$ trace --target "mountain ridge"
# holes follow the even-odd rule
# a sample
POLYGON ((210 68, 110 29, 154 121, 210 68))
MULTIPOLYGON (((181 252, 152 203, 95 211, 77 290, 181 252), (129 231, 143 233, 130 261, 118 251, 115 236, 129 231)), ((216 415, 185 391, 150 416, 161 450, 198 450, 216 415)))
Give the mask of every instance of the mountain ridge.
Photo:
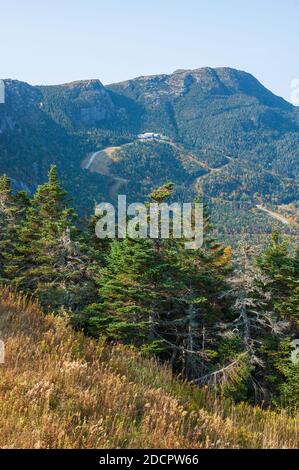
MULTIPOLYGON (((145 76, 141 76, 131 79, 106 85, 107 88, 114 87, 120 85, 126 85, 132 82, 168 79, 174 78, 174 79, 180 76, 187 77, 193 77, 198 79, 198 81, 210 75, 210 78, 216 80, 216 82, 225 84, 232 83, 229 79, 235 79, 235 83, 237 83, 237 79, 241 78, 253 87, 261 90, 272 96, 276 102, 286 106, 290 109, 294 108, 294 106, 283 98, 273 93, 269 90, 257 79, 251 74, 247 72, 229 67, 218 67, 214 68, 210 67, 200 67, 202 68, 190 69, 180 69, 168 74, 157 74, 145 76)), ((229 90, 229 86, 226 88, 229 90)))
MULTIPOLYGON (((6 103, 0 106, 0 170, 12 178, 16 189, 33 189, 44 179, 51 163, 57 164, 59 171, 79 210, 92 210, 95 201, 109 198, 109 182, 105 175, 90 172, 82 167, 82 162, 93 153, 111 147, 121 147, 119 163, 113 163, 112 174, 121 177, 130 173, 134 197, 144 198, 153 186, 160 184, 160 174, 175 180, 181 194, 195 195, 198 187, 208 200, 214 199, 218 205, 224 200, 239 204, 249 204, 251 209, 262 202, 270 205, 297 204, 298 196, 297 179, 299 175, 299 117, 298 108, 272 93, 252 75, 246 72, 226 67, 213 68, 205 67, 192 70, 178 70, 171 74, 144 76, 105 86, 97 79, 75 81, 59 85, 34 86, 15 80, 6 80, 6 103), (182 154, 170 146, 137 142, 122 153, 122 145, 138 140, 138 135, 152 132, 164 135, 182 149, 182 154), (189 154, 210 169, 215 169, 197 181, 190 179, 193 173, 181 168, 183 154, 189 154), (155 155, 157 169, 152 167, 151 155, 155 155)), ((230 211, 229 220, 239 219, 237 208, 230 211)))
POLYGON ((69 81, 56 84, 38 84, 34 85, 28 82, 12 78, 3 78, 4 83, 13 82, 26 85, 30 87, 40 89, 44 88, 65 87, 69 87, 81 85, 98 84, 102 87, 109 89, 110 88, 118 85, 145 79, 152 79, 165 77, 166 78, 177 75, 190 74, 190 75, 206 71, 217 72, 227 71, 245 76, 255 81, 265 90, 292 108, 299 109, 299 107, 293 104, 284 98, 274 93, 265 86, 252 74, 241 69, 237 69, 232 67, 211 67, 207 66, 193 69, 177 69, 171 73, 161 73, 137 76, 129 79, 105 84, 103 84, 99 78, 89 78, 69 81))

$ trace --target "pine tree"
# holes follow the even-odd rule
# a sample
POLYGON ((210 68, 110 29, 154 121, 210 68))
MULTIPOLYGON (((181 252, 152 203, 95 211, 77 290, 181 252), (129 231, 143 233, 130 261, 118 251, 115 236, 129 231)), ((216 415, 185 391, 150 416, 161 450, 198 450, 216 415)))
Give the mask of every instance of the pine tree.
POLYGON ((227 303, 223 295, 227 288, 226 279, 230 270, 230 259, 229 250, 217 242, 209 235, 210 226, 206 217, 204 243, 201 249, 193 250, 186 250, 180 241, 175 241, 173 248, 177 257, 177 264, 176 282, 177 286, 176 303, 176 311, 174 320, 166 322, 167 331, 165 335, 171 334, 173 343, 181 348, 176 356, 177 365, 184 373, 185 377, 198 383, 202 381, 203 377, 208 377, 215 368, 217 353, 219 323, 224 319, 227 309, 227 303))
MULTIPOLYGON (((217 323, 224 313, 224 300, 220 298, 224 288, 230 260, 229 251, 208 237, 208 226, 205 246, 199 250, 186 250, 184 246, 185 240, 174 238, 170 232, 170 239, 165 239, 158 235, 157 239, 113 241, 104 266, 98 269, 99 301, 88 307, 89 323, 88 330, 93 334, 105 334, 108 338, 134 344, 144 349, 159 352, 160 357, 171 362, 174 370, 181 372, 189 379, 193 380, 213 370, 215 351, 217 347, 217 323)), ((151 193, 150 198, 152 202, 159 203, 166 201, 172 195, 173 185, 169 183, 151 193)))
POLYGON ((270 337, 271 334, 279 331, 282 326, 278 324, 269 306, 269 302, 271 285, 271 281, 257 269, 254 263, 254 248, 243 238, 238 245, 237 256, 233 275, 230 280, 230 289, 229 294, 233 301, 232 310, 234 317, 233 321, 229 322, 224 325, 224 332, 227 338, 235 338, 235 341, 239 342, 239 347, 235 356, 241 358, 243 379, 244 380, 239 382, 240 389, 234 387, 233 395, 247 398, 255 389, 256 394, 265 398, 265 392, 264 387, 258 378, 260 369, 265 367, 264 356, 261 352, 261 342, 265 335, 270 337))
POLYGON ((299 253, 298 249, 294 254, 291 254, 289 244, 287 239, 281 239, 280 232, 274 230, 270 244, 258 260, 258 264, 260 268, 273 282, 273 293, 272 297, 273 307, 281 319, 288 319, 292 324, 293 328, 298 329, 299 325, 299 253))
MULTIPOLYGON (((88 307, 87 312, 90 316, 88 330, 93 334, 104 334, 111 339, 117 339, 127 343, 131 343, 145 350, 160 351, 162 345, 159 325, 163 313, 173 310, 176 288, 173 276, 171 281, 169 273, 177 268, 169 262, 165 254, 165 240, 132 239, 128 238, 122 241, 114 240, 111 245, 110 251, 107 256, 104 267, 100 266, 98 271, 99 297, 100 301, 88 307)), ((160 188, 155 193, 160 195, 165 192, 169 193, 172 185, 167 185, 168 189, 160 188)))
POLYGON ((269 400, 274 401, 279 405, 284 404, 293 407, 299 405, 299 397, 297 391, 298 367, 291 362, 291 341, 299 338, 299 262, 298 251, 294 253, 290 248, 287 240, 282 238, 279 232, 275 230, 272 235, 269 245, 259 257, 257 262, 260 269, 271 281, 271 295, 269 301, 270 306, 274 313, 278 323, 284 326, 283 330, 279 329, 278 333, 275 338, 269 336, 264 338, 261 347, 264 357, 264 361, 267 367, 264 371, 263 378, 266 387, 270 396, 269 400))
POLYGON ((151 330, 152 325, 153 301, 154 293, 152 289, 153 283, 153 270, 155 259, 151 241, 139 239, 126 239, 124 240, 114 240, 107 258, 106 266, 99 269, 99 287, 100 303, 89 306, 90 317, 89 322, 89 331, 94 334, 104 334, 111 339, 133 344, 137 346, 152 349, 157 345, 156 339, 151 330))
POLYGON ((51 309, 56 309, 62 306, 69 309, 78 309, 82 304, 82 295, 91 288, 92 281, 88 279, 87 271, 88 261, 85 255, 81 252, 79 243, 72 240, 71 235, 77 233, 74 224, 74 210, 68 206, 65 193, 58 182, 56 166, 50 168, 48 182, 39 186, 27 210, 24 222, 17 230, 18 240, 16 244, 16 255, 13 261, 14 269, 14 284, 19 288, 25 291, 38 296, 44 307, 51 309))
POLYGON ((6 175, 0 176, 0 282, 9 283, 11 279, 10 269, 11 271, 11 260, 15 254, 14 245, 17 239, 17 227, 21 222, 24 215, 24 212, 29 203, 28 196, 24 193, 13 194, 10 180, 6 175))

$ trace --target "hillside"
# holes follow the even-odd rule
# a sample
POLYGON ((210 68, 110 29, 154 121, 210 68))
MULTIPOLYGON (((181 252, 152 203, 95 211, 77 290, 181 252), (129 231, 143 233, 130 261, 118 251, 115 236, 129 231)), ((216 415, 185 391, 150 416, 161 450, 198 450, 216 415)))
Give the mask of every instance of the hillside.
MULTIPOLYGON (((195 70, 178 70, 172 74, 143 77, 104 87, 99 80, 87 80, 56 86, 34 87, 18 81, 6 80, 6 103, 0 106, 0 173, 5 172, 12 178, 16 189, 33 190, 45 177, 51 163, 57 164, 65 186, 74 198, 79 212, 92 211, 95 201, 113 199, 124 186, 120 184, 113 186, 110 175, 84 167, 83 163, 95 153, 113 147, 120 147, 121 158, 110 168, 114 178, 125 178, 128 198, 144 197, 164 176, 176 183, 180 197, 189 199, 198 193, 203 194, 211 210, 213 223, 225 239, 243 229, 252 233, 270 232, 273 222, 270 217, 255 210, 257 205, 274 206, 289 205, 296 209, 298 201, 299 141, 299 113, 297 108, 269 91, 254 77, 248 73, 228 68, 203 68, 195 70), (138 135, 151 132, 166 136, 166 142, 141 142, 138 135)), ((295 227, 281 224, 282 229, 289 233, 295 233, 295 227)))
POLYGON ((70 329, 64 317, 44 316, 37 305, 4 289, 1 289, 0 314, 0 330, 5 343, 6 353, 5 364, 1 364, 0 395, 0 448, 9 448, 158 448, 299 448, 298 416, 288 417, 283 411, 279 414, 243 404, 234 406, 216 399, 204 391, 175 379, 167 368, 122 346, 107 347, 102 340, 96 341, 70 329))
POLYGON ((141 131, 148 130, 164 133, 189 148, 208 162, 212 166, 218 167, 226 163, 227 155, 239 160, 246 159, 249 165, 257 162, 267 171, 279 173, 283 171, 285 177, 298 177, 298 159, 297 148, 293 149, 295 155, 290 153, 290 144, 298 145, 298 115, 295 107, 273 94, 259 83, 253 76, 247 73, 228 68, 218 69, 202 68, 204 69, 179 71, 171 75, 144 77, 110 86, 116 104, 120 95, 132 100, 140 109, 140 116, 136 123, 141 131), (265 154, 260 162, 260 153, 263 149, 265 154), (288 155, 283 155, 284 150, 288 150, 288 155))

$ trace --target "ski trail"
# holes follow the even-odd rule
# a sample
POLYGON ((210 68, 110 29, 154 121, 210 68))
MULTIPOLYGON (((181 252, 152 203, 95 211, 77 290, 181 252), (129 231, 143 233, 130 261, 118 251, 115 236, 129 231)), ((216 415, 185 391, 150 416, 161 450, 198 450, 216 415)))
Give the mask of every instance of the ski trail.
POLYGON ((96 157, 99 152, 97 152, 99 151, 95 152, 91 155, 90 159, 85 168, 86 169, 90 169, 90 168, 94 161, 96 157))

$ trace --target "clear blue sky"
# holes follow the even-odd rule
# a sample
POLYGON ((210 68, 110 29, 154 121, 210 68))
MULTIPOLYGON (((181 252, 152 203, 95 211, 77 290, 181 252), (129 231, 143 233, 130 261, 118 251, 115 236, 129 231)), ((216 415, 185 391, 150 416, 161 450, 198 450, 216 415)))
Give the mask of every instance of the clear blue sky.
POLYGON ((169 73, 179 68, 196 68, 206 66, 230 66, 250 72, 276 93, 290 99, 290 82, 299 77, 299 32, 299 0, 104 0, 2 0, 0 7, 0 78, 12 78, 26 81, 32 84, 55 84, 81 79, 98 78, 105 84, 148 74, 169 73))

